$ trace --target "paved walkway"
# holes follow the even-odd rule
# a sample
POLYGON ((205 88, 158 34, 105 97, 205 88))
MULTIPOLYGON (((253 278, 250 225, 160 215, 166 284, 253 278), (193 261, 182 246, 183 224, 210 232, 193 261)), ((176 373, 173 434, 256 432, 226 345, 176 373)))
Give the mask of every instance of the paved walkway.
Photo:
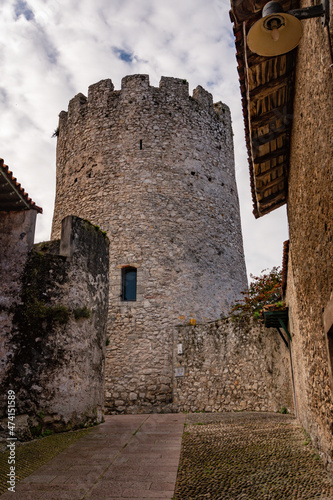
MULTIPOLYGON (((91 430, 51 460, 17 484, 15 494, 8 492, 1 496, 1 500, 9 499, 22 500, 84 499, 137 500, 149 499, 200 500, 333 500, 333 478, 327 474, 320 458, 303 429, 292 416, 273 413, 234 412, 230 413, 203 413, 185 414, 107 416, 105 423, 91 430)), ((50 439, 34 441, 46 447, 50 439)))
POLYGON ((136 499, 172 499, 176 481, 185 416, 181 414, 155 415, 133 415, 107 416, 104 423, 97 427, 17 485, 15 494, 8 492, 1 496, 1 500, 9 499, 13 500, 94 499, 136 499))

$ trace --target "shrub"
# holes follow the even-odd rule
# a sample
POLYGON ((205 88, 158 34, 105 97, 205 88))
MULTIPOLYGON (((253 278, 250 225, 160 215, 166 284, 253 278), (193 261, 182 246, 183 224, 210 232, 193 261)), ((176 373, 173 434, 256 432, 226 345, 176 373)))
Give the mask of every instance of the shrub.
POLYGON ((281 297, 282 272, 279 267, 274 267, 269 271, 264 269, 259 276, 250 275, 252 281, 246 290, 242 292, 244 298, 234 303, 230 312, 231 317, 234 319, 240 319, 246 317, 252 317, 255 319, 260 319, 260 313, 264 306, 270 304, 275 304, 281 297))
POLYGON ((77 308, 73 311, 75 319, 77 320, 83 318, 89 318, 91 315, 91 311, 85 306, 81 308, 77 308))

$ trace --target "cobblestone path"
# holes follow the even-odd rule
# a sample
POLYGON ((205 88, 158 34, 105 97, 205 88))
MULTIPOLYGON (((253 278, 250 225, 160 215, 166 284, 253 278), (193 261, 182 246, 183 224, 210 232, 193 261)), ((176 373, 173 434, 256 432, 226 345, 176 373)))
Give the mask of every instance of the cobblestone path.
POLYGON ((312 446, 308 436, 292 416, 269 413, 232 413, 214 414, 199 413, 187 415, 182 444, 182 448, 174 500, 199 500, 203 499, 218 500, 255 500, 333 499, 333 489, 332 478, 327 474, 319 456, 312 446))

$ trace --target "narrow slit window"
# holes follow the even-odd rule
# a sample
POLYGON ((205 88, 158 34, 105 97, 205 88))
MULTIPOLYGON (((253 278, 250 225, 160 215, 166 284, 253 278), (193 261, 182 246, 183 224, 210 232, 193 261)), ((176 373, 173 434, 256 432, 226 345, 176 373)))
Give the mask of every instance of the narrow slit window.
POLYGON ((142 150, 143 146, 143 142, 144 141, 140 140, 140 150, 142 150))
POLYGON ((136 301, 137 291, 137 269, 133 267, 126 267, 122 269, 122 301, 136 301))

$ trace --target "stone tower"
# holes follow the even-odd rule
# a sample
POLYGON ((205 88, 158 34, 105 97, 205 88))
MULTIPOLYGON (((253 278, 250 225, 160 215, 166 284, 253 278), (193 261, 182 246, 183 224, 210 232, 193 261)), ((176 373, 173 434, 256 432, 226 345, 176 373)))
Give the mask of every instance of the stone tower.
POLYGON ((129 413, 168 410, 172 401, 173 366, 172 353, 175 325, 189 323, 191 319, 201 322, 217 319, 228 312, 230 305, 247 285, 241 230, 238 198, 235 180, 231 119, 228 107, 220 102, 213 105, 212 95, 199 86, 190 97, 186 80, 162 77, 159 88, 150 86, 148 75, 134 75, 123 78, 120 91, 115 91, 111 80, 105 80, 89 87, 88 98, 80 93, 70 101, 68 111, 60 113, 57 153, 57 184, 52 238, 59 238, 61 219, 70 214, 87 219, 108 233, 110 241, 110 301, 108 334, 110 341, 107 351, 106 370, 106 411, 129 413))

